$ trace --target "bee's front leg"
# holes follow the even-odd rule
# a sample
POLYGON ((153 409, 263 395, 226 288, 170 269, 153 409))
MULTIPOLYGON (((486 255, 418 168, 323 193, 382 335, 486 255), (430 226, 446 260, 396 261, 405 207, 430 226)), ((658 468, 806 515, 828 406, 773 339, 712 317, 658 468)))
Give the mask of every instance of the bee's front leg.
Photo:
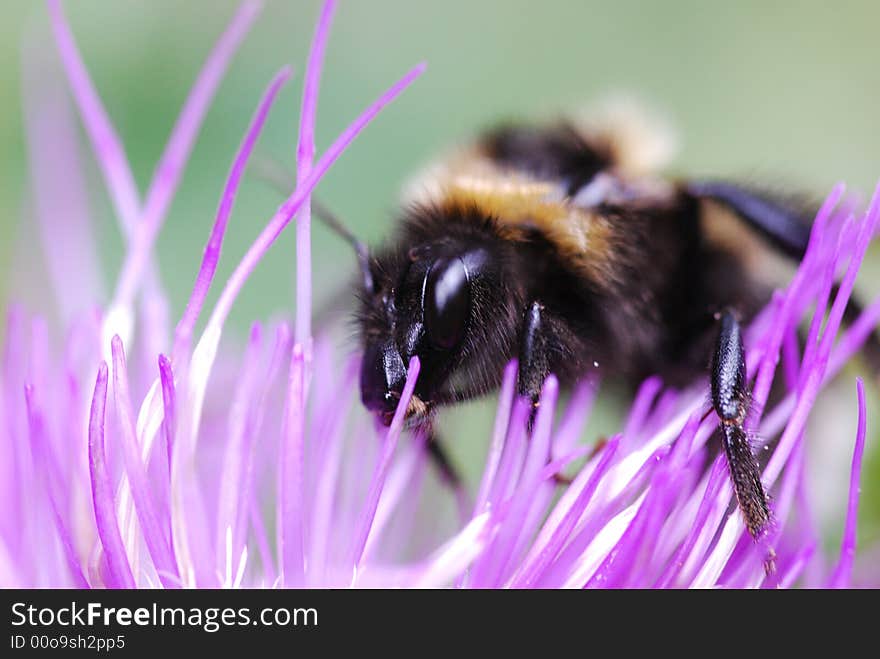
MULTIPOLYGON (((532 404, 528 420, 528 430, 531 434, 540 403, 540 395, 545 381, 549 374, 563 367, 560 356, 568 354, 571 358, 565 366, 566 370, 572 369, 572 360, 577 351, 571 349, 571 344, 575 341, 573 333, 558 319, 547 312, 544 306, 538 301, 533 301, 525 310, 520 333, 519 364, 517 387, 518 394, 528 398, 532 404)), ((561 485, 568 485, 572 481, 561 473, 554 476, 554 480, 561 485)))
POLYGON ((436 468, 439 475, 446 485, 455 490, 462 486, 462 479, 458 470, 451 460, 441 440, 433 427, 429 427, 426 436, 426 448, 429 457, 436 468))
POLYGON ((527 398, 533 403, 528 426, 531 430, 540 402, 540 396, 543 385, 549 374, 553 373, 563 381, 569 382, 583 375, 583 365, 585 348, 567 323, 560 317, 551 313, 540 301, 534 301, 525 308, 519 336, 519 366, 517 384, 518 394, 527 398))
POLYGON ((534 301, 526 308, 520 333, 519 358, 519 365, 517 383, 517 388, 519 395, 529 398, 532 403, 529 419, 529 427, 531 431, 540 401, 540 395, 543 384, 550 372, 548 340, 544 306, 539 301, 534 301))
POLYGON ((425 435, 425 448, 428 457, 436 469, 442 483, 454 493, 458 510, 462 521, 467 521, 472 508, 472 503, 469 499, 462 477, 458 469, 450 458, 444 444, 433 427, 433 423, 429 422, 420 426, 420 431, 425 435))

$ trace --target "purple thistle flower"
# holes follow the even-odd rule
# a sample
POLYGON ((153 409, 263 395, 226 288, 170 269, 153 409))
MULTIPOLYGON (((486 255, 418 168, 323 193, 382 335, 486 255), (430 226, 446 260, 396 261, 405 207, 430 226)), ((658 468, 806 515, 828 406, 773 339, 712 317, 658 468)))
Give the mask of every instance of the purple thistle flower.
POLYGON ((849 586, 855 558, 859 478, 867 427, 864 388, 857 381, 857 437, 827 439, 854 448, 845 526, 839 557, 825 562, 806 493, 807 419, 818 395, 880 323, 880 298, 845 330, 840 325, 859 268, 880 220, 880 187, 863 215, 835 188, 816 218, 806 255, 789 287, 777 293, 746 331, 747 367, 753 386, 752 431, 769 458, 762 479, 773 497, 774 527, 756 544, 735 508, 725 460, 707 445, 718 423, 706 399, 704 382, 682 391, 667 390, 656 377, 643 382, 622 430, 597 447, 577 443, 599 383, 584 381, 561 409, 556 378, 548 378, 531 437, 526 432, 527 404, 514 396, 515 362, 506 367, 485 468, 473 502, 424 487, 428 466, 423 438, 404 435, 404 416, 420 370, 413 358, 397 413, 389 428, 378 429, 356 402, 357 360, 335 355, 326 336, 311 337, 310 192, 359 132, 425 69, 418 65, 370 106, 315 161, 314 128, 322 63, 335 1, 324 2, 306 67, 298 145, 296 188, 266 225, 227 281, 200 337, 193 334, 213 279, 243 173, 278 91, 292 76, 285 67, 270 81, 232 162, 190 299, 173 333, 166 327, 167 304, 152 249, 207 109, 233 53, 257 15, 259 3, 245 1, 208 59, 189 95, 142 202, 123 149, 78 52, 58 0, 47 0, 61 63, 127 243, 122 269, 106 303, 91 258, 74 264, 57 243, 70 234, 83 255, 94 254, 83 184, 75 175, 79 147, 63 93, 42 87, 36 52, 27 51, 24 77, 32 178, 45 255, 59 309, 60 329, 14 305, 7 313, 0 385, 0 586, 180 587, 210 586, 553 587, 678 587, 849 586), (254 324, 242 353, 221 340, 226 318, 247 277, 292 219, 297 218, 297 305, 295 323, 254 324), (767 410, 770 384, 781 363, 788 392, 767 410), (796 330, 809 321, 808 341, 801 355, 796 330), (575 469, 570 484, 561 489, 555 476, 575 469), (774 554, 776 571, 768 575, 764 566, 774 554), (57 194, 65 200, 65 213, 57 213, 57 194))

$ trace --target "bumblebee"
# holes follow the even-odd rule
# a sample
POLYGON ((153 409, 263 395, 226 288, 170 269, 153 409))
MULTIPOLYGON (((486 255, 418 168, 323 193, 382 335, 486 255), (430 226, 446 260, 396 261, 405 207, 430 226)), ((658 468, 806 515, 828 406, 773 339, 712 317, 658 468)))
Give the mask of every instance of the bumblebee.
POLYGON ((709 372, 712 406, 720 421, 720 433, 737 499, 750 534, 757 539, 768 527, 772 515, 744 424, 750 408, 741 328, 768 302, 773 288, 782 282, 769 262, 794 267, 805 252, 815 205, 785 202, 751 188, 726 182, 666 178, 657 173, 658 140, 649 135, 644 121, 625 121, 616 115, 605 121, 506 125, 493 129, 434 165, 409 185, 394 240, 372 255, 326 212, 321 213, 357 246, 362 270, 359 322, 363 351, 360 386, 363 404, 389 425, 401 396, 410 359, 417 354, 422 367, 406 417, 428 434, 431 452, 450 479, 455 475, 431 429, 437 408, 484 395, 499 386, 505 364, 518 359, 517 391, 537 406, 543 382, 552 372, 564 386, 594 372, 636 384, 648 375, 661 374, 669 384, 685 384, 709 372))

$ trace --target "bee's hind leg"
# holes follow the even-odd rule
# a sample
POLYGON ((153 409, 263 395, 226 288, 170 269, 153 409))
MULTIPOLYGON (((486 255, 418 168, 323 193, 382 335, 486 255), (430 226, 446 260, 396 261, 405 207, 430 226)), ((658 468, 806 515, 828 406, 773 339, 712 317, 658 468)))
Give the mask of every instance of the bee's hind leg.
MULTIPOLYGON (((767 494, 762 483, 760 469, 744 426, 750 408, 750 398, 746 380, 745 354, 740 325, 731 312, 727 310, 720 315, 720 328, 711 364, 711 396, 713 407, 720 419, 722 440, 737 500, 750 535, 756 540, 761 539, 769 528, 771 521, 771 513, 767 494)), ((773 570, 772 552, 765 563, 765 569, 769 572, 773 570)))

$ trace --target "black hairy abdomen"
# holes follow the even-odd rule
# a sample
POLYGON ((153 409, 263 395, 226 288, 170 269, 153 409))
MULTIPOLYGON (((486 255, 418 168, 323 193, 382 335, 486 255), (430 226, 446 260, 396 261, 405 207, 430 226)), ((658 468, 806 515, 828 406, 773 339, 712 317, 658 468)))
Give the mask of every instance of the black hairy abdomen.
POLYGON ((581 134, 571 125, 562 123, 551 128, 543 127, 510 125, 500 127, 488 133, 482 141, 482 145, 490 159, 500 165, 520 171, 538 180, 560 181, 567 195, 573 195, 599 172, 605 169, 611 164, 609 156, 586 142, 581 134))

